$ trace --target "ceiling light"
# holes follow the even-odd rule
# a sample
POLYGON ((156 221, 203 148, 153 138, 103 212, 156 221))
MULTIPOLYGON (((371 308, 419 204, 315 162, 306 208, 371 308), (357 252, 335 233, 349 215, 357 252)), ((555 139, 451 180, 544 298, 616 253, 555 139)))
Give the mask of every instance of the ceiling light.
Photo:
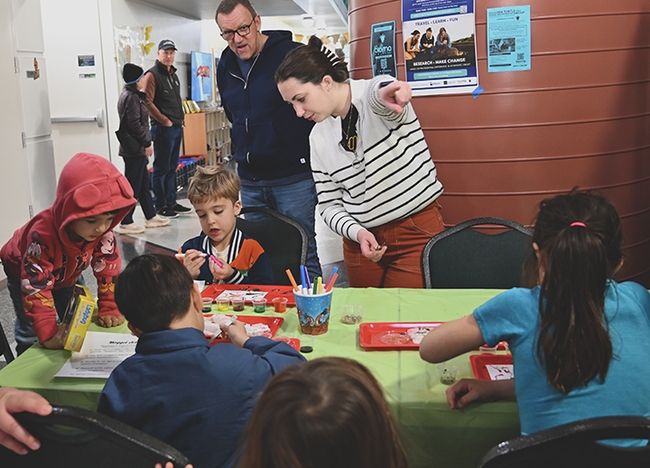
POLYGON ((309 16, 307 15, 302 17, 302 22, 303 26, 308 27, 310 27, 314 25, 314 20, 312 16, 309 16))

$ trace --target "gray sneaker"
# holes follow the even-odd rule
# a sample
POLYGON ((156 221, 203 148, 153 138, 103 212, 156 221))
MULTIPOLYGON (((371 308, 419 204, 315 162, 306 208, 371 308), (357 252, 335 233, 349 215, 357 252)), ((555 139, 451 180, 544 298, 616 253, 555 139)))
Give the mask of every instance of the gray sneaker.
POLYGON ((118 225, 114 230, 120 234, 138 234, 143 233, 145 232, 145 228, 137 225, 134 223, 130 223, 132 224, 125 224, 127 225, 122 224, 118 225))
POLYGON ((166 226, 170 224, 170 219, 161 217, 162 216, 156 215, 150 219, 145 221, 144 223, 144 227, 147 228, 153 228, 162 227, 166 226))

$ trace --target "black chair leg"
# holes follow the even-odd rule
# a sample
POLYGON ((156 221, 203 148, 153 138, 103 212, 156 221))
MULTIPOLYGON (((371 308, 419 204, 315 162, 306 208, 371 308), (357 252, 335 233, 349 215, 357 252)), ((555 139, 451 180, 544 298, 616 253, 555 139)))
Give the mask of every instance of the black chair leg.
POLYGON ((7 365, 14 360, 14 356, 11 350, 10 345, 7 338, 1 323, 0 324, 0 352, 4 355, 7 365))

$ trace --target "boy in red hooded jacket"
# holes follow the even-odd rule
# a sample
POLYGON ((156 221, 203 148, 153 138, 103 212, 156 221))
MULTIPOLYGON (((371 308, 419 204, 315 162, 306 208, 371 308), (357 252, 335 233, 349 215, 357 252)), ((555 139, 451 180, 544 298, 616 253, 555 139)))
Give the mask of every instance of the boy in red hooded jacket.
POLYGON ((63 330, 59 325, 75 284, 85 269, 90 265, 98 282, 99 312, 98 324, 105 327, 117 326, 125 321, 114 302, 114 281, 121 269, 121 261, 113 229, 136 203, 130 184, 111 162, 100 156, 79 152, 65 166, 61 172, 53 205, 39 213, 15 233, 0 251, 0 255, 8 281, 8 286, 17 316, 15 334, 18 355, 37 340, 46 347, 54 349, 63 347, 63 330))

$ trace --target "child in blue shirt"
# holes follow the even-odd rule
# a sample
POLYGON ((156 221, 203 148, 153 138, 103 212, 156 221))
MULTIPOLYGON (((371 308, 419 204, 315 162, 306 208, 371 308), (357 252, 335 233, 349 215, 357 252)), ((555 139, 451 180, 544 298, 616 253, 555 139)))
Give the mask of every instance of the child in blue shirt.
POLYGON ((185 253, 184 264, 194 279, 204 280, 207 284, 214 283, 243 284, 273 284, 273 275, 270 261, 260 244, 255 240, 244 235, 236 226, 236 220, 241 210, 239 195, 241 184, 237 175, 226 169, 217 166, 205 167, 198 167, 188 186, 188 197, 198 215, 202 230, 200 235, 185 242, 181 248, 181 253, 185 253))
MULTIPOLYGON (((644 287, 634 282, 617 283, 613 278, 623 263, 621 222, 615 208, 601 196, 575 191, 541 202, 532 238, 534 253, 528 261, 526 271, 531 289, 515 288, 499 295, 476 309, 471 315, 442 325, 423 338, 419 354, 427 361, 440 362, 477 348, 484 343, 493 346, 506 339, 512 352, 515 377, 514 381, 489 382, 464 379, 448 389, 447 395, 451 408, 459 408, 474 400, 487 401, 504 398, 517 399, 522 433, 526 434, 587 418, 618 415, 650 416, 650 368, 646 362, 650 352, 650 295, 644 287)), ((622 440, 609 442, 618 445, 636 445, 642 441, 622 440)))
POLYGON ((120 420, 154 436, 177 448, 189 458, 195 468, 231 467, 235 450, 258 397, 272 376, 286 366, 304 361, 303 357, 288 344, 263 337, 247 337, 243 322, 235 321, 231 326, 222 326, 232 343, 222 343, 211 346, 204 334, 204 318, 201 312, 203 304, 199 291, 185 267, 173 257, 160 255, 143 255, 132 260, 116 281, 115 299, 118 307, 129 322, 129 327, 139 338, 135 354, 124 361, 112 372, 100 397, 98 411, 120 420))

